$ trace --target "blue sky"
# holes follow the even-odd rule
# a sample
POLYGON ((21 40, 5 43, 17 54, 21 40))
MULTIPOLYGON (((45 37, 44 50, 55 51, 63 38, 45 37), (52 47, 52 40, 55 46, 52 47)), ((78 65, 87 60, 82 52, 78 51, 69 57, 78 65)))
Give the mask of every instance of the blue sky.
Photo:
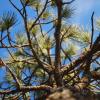
MULTIPOLYGON (((90 16, 91 18, 91 14, 94 10, 95 12, 95 16, 99 17, 100 15, 100 10, 99 12, 100 6, 100 0, 76 0, 73 4, 73 6, 72 7, 76 9, 75 12, 74 16, 72 17, 74 21, 74 23, 81 24, 87 24, 89 20, 90 16)), ((0 17, 2 15, 4 11, 12 10, 12 6, 10 5, 9 0, 0 0, 0 17)), ((17 0, 18 2, 20 0, 17 0)), ((11 1, 16 1, 14 0, 11 1)))
MULTIPOLYGON (((95 18, 96 20, 99 16, 100 18, 100 9, 99 11, 100 7, 100 0, 76 0, 72 5, 72 7, 76 9, 74 15, 73 15, 71 20, 69 21, 74 24, 83 25, 85 27, 89 26, 90 24, 91 26, 91 18, 90 20, 92 12, 94 11, 95 13, 95 18)), ((11 6, 8 0, 0 0, 0 17, 2 15, 4 11, 7 11, 12 10, 13 7, 11 6)), ((0 49, 0 57, 5 57, 6 53, 5 51, 0 49)), ((17 0, 11 0, 14 1, 19 1, 17 0)))
MULTIPOLYGON (((91 15, 94 10, 95 14, 95 19, 99 18, 100 16, 100 9, 99 11, 100 7, 100 0, 77 0, 73 3, 72 7, 76 9, 74 15, 73 15, 71 20, 69 21, 74 24, 83 25, 85 27, 89 26, 90 24, 91 26, 91 15)), ((0 16, 4 13, 2 12, 8 11, 13 9, 13 8, 10 4, 8 0, 0 0, 0 16)), ((7 56, 7 52, 3 49, 0 49, 0 56, 1 58, 5 58, 7 56)), ((0 70, 0 81, 1 79, 2 81, 3 77, 1 77, 4 73, 5 69, 1 69, 3 70, 0 70)), ((17 0, 11 0, 14 1, 19 1, 17 0)))
POLYGON ((90 24, 90 18, 93 11, 95 12, 95 17, 99 17, 100 15, 100 9, 99 11, 100 7, 100 0, 77 0, 73 3, 73 7, 74 6, 76 10, 75 9, 75 13, 74 17, 75 15, 74 19, 74 23, 84 25, 84 26, 90 24))

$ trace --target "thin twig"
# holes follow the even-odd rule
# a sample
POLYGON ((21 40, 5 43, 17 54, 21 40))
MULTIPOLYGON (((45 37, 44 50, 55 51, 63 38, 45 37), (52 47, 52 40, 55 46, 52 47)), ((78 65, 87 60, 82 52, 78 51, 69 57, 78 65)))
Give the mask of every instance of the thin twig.
POLYGON ((92 47, 93 41, 94 29, 94 21, 93 16, 94 18, 94 13, 93 11, 91 18, 92 31, 91 37, 91 41, 90 48, 92 47))
POLYGON ((63 5, 68 4, 70 4, 74 2, 76 0, 72 0, 68 2, 64 2, 63 5))
POLYGON ((15 74, 14 72, 13 74, 13 72, 5 62, 0 58, 0 61, 2 61, 4 66, 6 67, 16 82, 17 86, 17 88, 20 88, 20 83, 18 79, 15 74))

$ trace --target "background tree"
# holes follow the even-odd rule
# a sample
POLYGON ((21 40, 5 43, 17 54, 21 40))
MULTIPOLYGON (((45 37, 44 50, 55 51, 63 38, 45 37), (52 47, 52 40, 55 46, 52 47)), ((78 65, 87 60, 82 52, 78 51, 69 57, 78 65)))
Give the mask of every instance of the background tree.
MULTIPOLYGON (((20 6, 16 5, 14 1, 9 0, 10 4, 15 8, 16 12, 12 12, 8 11, 1 16, 0 25, 0 44, 1 42, 0 48, 5 48, 8 52, 8 58, 0 61, 1 66, 5 67, 6 72, 3 81, 0 82, 0 95, 3 100, 9 100, 18 99, 26 100, 35 98, 36 99, 45 98, 51 93, 65 87, 78 92, 82 91, 87 90, 89 94, 96 93, 100 88, 100 84, 99 86, 100 80, 99 66, 100 46, 100 34, 93 40, 94 32, 94 24, 93 19, 94 13, 92 14, 91 19, 91 24, 92 28, 91 31, 87 30, 80 26, 68 24, 68 18, 70 18, 73 13, 73 9, 71 8, 71 4, 74 0, 68 2, 64 0, 19 0, 20 6), (14 32, 14 30, 18 23, 21 18, 21 31, 14 32), (94 66, 95 63, 95 68, 94 66)), ((98 19, 97 24, 98 32, 100 29, 100 22, 98 19)))

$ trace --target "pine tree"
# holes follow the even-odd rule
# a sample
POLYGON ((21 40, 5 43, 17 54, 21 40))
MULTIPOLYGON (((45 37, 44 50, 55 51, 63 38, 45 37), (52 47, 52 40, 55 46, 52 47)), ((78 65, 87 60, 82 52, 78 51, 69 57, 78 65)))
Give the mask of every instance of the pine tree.
MULTIPOLYGON (((94 22, 93 18, 95 13, 92 14, 91 19, 91 24, 92 28, 91 31, 82 27, 83 26, 73 25, 67 22, 70 20, 73 15, 74 11, 71 6, 74 0, 68 2, 64 0, 19 0, 20 6, 18 7, 14 1, 8 0, 13 7, 17 12, 13 12, 9 11, 5 13, 1 16, 0 23, 0 48, 6 49, 8 53, 8 58, 0 60, 0 66, 6 70, 3 81, 0 81, 0 98, 3 98, 3 100, 29 100, 33 98, 38 99, 42 98, 42 100, 55 91, 60 89, 67 88, 78 92, 86 90, 91 94, 93 93, 97 93, 100 88, 100 75, 99 71, 100 67, 99 59, 100 53, 100 33, 94 40, 94 22), (20 24, 21 28, 17 26, 21 18, 20 24), (19 28, 16 33, 16 27, 19 28), (95 63, 95 68, 94 66, 95 63)), ((100 30, 100 21, 97 19, 97 23, 98 33, 100 30)))

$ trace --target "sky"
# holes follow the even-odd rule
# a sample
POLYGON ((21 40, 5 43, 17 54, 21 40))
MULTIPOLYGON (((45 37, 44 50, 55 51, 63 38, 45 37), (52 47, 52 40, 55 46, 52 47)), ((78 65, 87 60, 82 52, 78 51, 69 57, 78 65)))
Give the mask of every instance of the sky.
POLYGON ((100 7, 100 0, 77 0, 73 3, 73 7, 74 6, 76 10, 75 9, 75 13, 74 17, 75 15, 74 19, 74 23, 84 25, 84 26, 88 24, 89 23, 91 22, 89 21, 93 11, 95 12, 95 17, 99 17, 100 15, 100 9, 99 11, 100 7))
MULTIPOLYGON (((91 17, 93 10, 95 13, 95 19, 99 18, 100 16, 100 0, 76 0, 72 5, 73 8, 75 8, 75 12, 74 15, 73 15, 71 20, 69 21, 73 24, 83 25, 85 27, 89 26, 90 24, 91 26, 91 17)), ((0 0, 0 16, 2 16, 3 12, 9 11, 13 9, 13 8, 10 4, 8 0, 0 0)), ((7 55, 6 51, 4 49, 0 49, 0 57, 3 58, 7 55)), ((0 76, 4 73, 4 69, 2 70, 0 70, 0 76)), ((3 77, 0 77, 0 81, 2 78, 3 77)), ((13 0, 16 1, 18 0, 13 0)))
MULTIPOLYGON (((99 11, 100 7, 100 0, 77 0, 72 4, 72 8, 75 9, 74 12, 74 13, 71 19, 70 18, 70 23, 75 24, 81 25, 85 27, 85 28, 91 25, 91 17, 93 10, 95 12, 95 16, 94 14, 95 19, 99 18, 100 16, 100 9, 99 11)), ((10 5, 9 0, 0 0, 0 15, 1 17, 3 13, 8 11, 12 11, 13 7, 10 5)), ((0 50, 0 57, 5 57, 5 55, 7 55, 5 51, 1 49, 0 50)), ((17 0, 13 0, 11 1, 15 1, 17 0)), ((18 5, 18 2, 17 3, 18 5)))
MULTIPOLYGON (((70 21, 72 24, 76 24, 84 26, 85 28, 89 26, 90 24, 91 26, 91 17, 93 10, 95 13, 95 19, 99 18, 100 16, 100 9, 99 11, 100 7, 100 0, 77 0, 72 4, 72 8, 76 9, 75 10, 74 12, 75 12, 72 17, 70 21)), ((0 16, 2 16, 3 12, 5 12, 9 11, 13 9, 14 8, 10 5, 9 0, 0 0, 0 16)), ((4 57, 2 55, 6 55, 6 52, 5 51, 0 49, 0 57, 4 57), (2 51, 2 54, 1 53, 2 51)), ((12 0, 15 1, 17 0, 12 0)))
MULTIPOLYGON (((85 24, 89 23, 87 22, 91 16, 91 14, 94 10, 95 14, 95 16, 98 16, 96 17, 100 16, 100 11, 99 13, 100 5, 100 0, 76 0, 72 5, 73 8, 75 8, 75 13, 73 17, 74 23, 81 24, 85 24)), ((2 15, 4 11, 12 10, 12 6, 10 5, 9 0, 0 0, 0 17, 2 15)), ((18 2, 20 0, 17 0, 18 2)), ((14 0, 11 1, 16 1, 14 0)), ((68 0, 64 0, 66 1, 68 0)))

